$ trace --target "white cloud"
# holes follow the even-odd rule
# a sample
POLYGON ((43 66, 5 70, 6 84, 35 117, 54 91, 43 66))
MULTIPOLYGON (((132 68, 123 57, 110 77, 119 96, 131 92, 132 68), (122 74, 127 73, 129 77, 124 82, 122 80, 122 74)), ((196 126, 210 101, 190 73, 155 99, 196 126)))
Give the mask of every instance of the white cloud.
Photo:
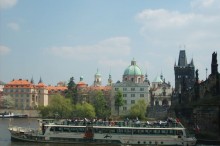
POLYGON ((16 5, 17 1, 18 0, 0 0, 0 10, 3 9, 7 9, 12 7, 16 5))
POLYGON ((146 50, 141 54, 146 54, 145 59, 146 57, 149 61, 157 59, 161 61, 158 64, 155 60, 154 65, 149 67, 151 74, 154 74, 160 70, 165 70, 165 75, 166 73, 169 77, 170 82, 173 77, 173 67, 174 63, 178 58, 178 54, 180 49, 186 50, 187 56, 187 61, 190 62, 193 57, 196 69, 199 69, 200 73, 200 79, 204 79, 205 75, 205 69, 210 67, 211 62, 209 61, 213 52, 220 49, 220 30, 218 25, 220 24, 220 1, 212 0, 194 0, 191 4, 192 11, 186 12, 175 11, 164 9, 146 9, 137 14, 135 18, 141 25, 140 29, 140 33, 143 37, 146 43, 146 50), (182 46, 186 46, 185 48, 179 48, 180 44, 182 46), (153 51, 153 55, 151 55, 153 51))
POLYGON ((125 56, 129 55, 131 50, 130 45, 130 39, 126 37, 113 37, 115 38, 111 38, 98 42, 97 44, 91 45, 71 46, 52 47, 47 50, 51 51, 49 52, 57 56, 72 58, 78 60, 88 60, 102 58, 112 58, 121 56, 125 56))
POLYGON ((10 48, 6 47, 7 46, 0 45, 0 55, 5 55, 9 53, 10 52, 10 48))
POLYGON ((192 8, 207 8, 213 6, 213 5, 215 2, 215 0, 193 0, 190 5, 191 5, 192 8))
POLYGON ((213 40, 218 40, 220 36, 220 31, 219 26, 216 25, 220 23, 220 15, 214 15, 216 16, 200 14, 192 13, 181 13, 176 11, 172 11, 161 9, 151 10, 147 9, 138 14, 136 18, 142 24, 140 32, 145 38, 147 42, 152 45, 158 45, 163 48, 175 43, 186 43, 186 45, 191 44, 191 45, 196 44, 200 44, 199 48, 194 49, 204 49, 204 44, 207 44, 215 48, 220 47, 218 41, 213 42, 213 40))
POLYGON ((18 23, 11 22, 13 23, 8 23, 8 25, 7 26, 11 29, 15 31, 19 31, 20 29, 20 27, 18 23))

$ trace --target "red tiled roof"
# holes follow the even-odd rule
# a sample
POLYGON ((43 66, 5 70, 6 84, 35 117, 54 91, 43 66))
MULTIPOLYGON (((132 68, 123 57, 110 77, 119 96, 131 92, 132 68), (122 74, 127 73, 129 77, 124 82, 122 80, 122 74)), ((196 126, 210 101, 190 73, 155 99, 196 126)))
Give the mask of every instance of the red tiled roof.
POLYGON ((62 91, 67 90, 67 87, 63 86, 47 86, 48 91, 54 90, 55 91, 59 90, 62 91))
POLYGON ((47 86, 43 83, 38 83, 40 84, 36 85, 36 87, 41 88, 43 88, 47 86))
POLYGON ((28 88, 32 88, 34 85, 30 82, 28 80, 24 80, 20 79, 18 80, 14 80, 6 84, 5 84, 4 88, 8 88, 15 87, 20 88, 18 87, 28 88))

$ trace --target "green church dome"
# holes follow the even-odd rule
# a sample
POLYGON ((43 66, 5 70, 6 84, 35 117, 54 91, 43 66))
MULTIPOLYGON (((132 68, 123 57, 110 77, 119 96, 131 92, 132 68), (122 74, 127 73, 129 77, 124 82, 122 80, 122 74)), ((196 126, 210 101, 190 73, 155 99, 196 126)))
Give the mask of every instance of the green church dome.
POLYGON ((124 72, 124 75, 143 75, 141 69, 136 65, 136 61, 132 60, 131 63, 131 65, 126 68, 124 72))

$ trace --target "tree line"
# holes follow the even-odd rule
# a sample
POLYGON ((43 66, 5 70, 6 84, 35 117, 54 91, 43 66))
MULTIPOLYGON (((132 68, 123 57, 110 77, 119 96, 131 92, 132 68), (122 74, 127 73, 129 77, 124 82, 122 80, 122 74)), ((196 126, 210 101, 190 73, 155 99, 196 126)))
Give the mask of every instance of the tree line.
MULTIPOLYGON (((45 106, 39 106, 37 109, 43 118, 75 118, 73 117, 82 118, 110 118, 111 116, 111 108, 113 108, 107 99, 104 94, 102 90, 94 91, 92 94, 87 96, 91 96, 92 100, 88 101, 80 99, 78 91, 77 86, 74 81, 74 77, 71 77, 67 85, 67 89, 64 95, 57 94, 49 96, 49 105, 45 106)), ((145 118, 145 115, 147 104, 144 100, 140 100, 135 104, 134 104, 128 112, 126 116, 127 117, 134 118, 139 117, 137 118, 141 119, 145 118)), ((117 110, 118 118, 120 114, 120 107, 121 107, 125 104, 123 96, 122 91, 118 90, 114 98, 115 98, 115 107, 117 110)), ((13 108, 13 107, 15 103, 13 99, 9 97, 5 97, 3 102, 6 107, 7 105, 7 108, 13 108)))

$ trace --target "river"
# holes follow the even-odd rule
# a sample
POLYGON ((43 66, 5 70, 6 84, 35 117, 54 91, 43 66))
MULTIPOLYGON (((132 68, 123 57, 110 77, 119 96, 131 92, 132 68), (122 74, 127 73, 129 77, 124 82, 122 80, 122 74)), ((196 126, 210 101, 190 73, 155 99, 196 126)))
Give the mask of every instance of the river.
MULTIPOLYGON (((8 131, 8 127, 9 123, 13 124, 14 125, 25 127, 37 128, 38 122, 37 124, 37 119, 33 118, 24 118, 10 119, 6 118, 4 119, 0 118, 0 146, 69 146, 74 144, 58 144, 43 143, 39 143, 23 142, 11 141, 10 132, 8 131)), ((87 145, 79 144, 75 144, 73 145, 76 146, 85 146, 87 145)), ((204 146, 206 145, 202 145, 200 146, 204 146)), ((103 144, 102 146, 104 146, 103 144)))

